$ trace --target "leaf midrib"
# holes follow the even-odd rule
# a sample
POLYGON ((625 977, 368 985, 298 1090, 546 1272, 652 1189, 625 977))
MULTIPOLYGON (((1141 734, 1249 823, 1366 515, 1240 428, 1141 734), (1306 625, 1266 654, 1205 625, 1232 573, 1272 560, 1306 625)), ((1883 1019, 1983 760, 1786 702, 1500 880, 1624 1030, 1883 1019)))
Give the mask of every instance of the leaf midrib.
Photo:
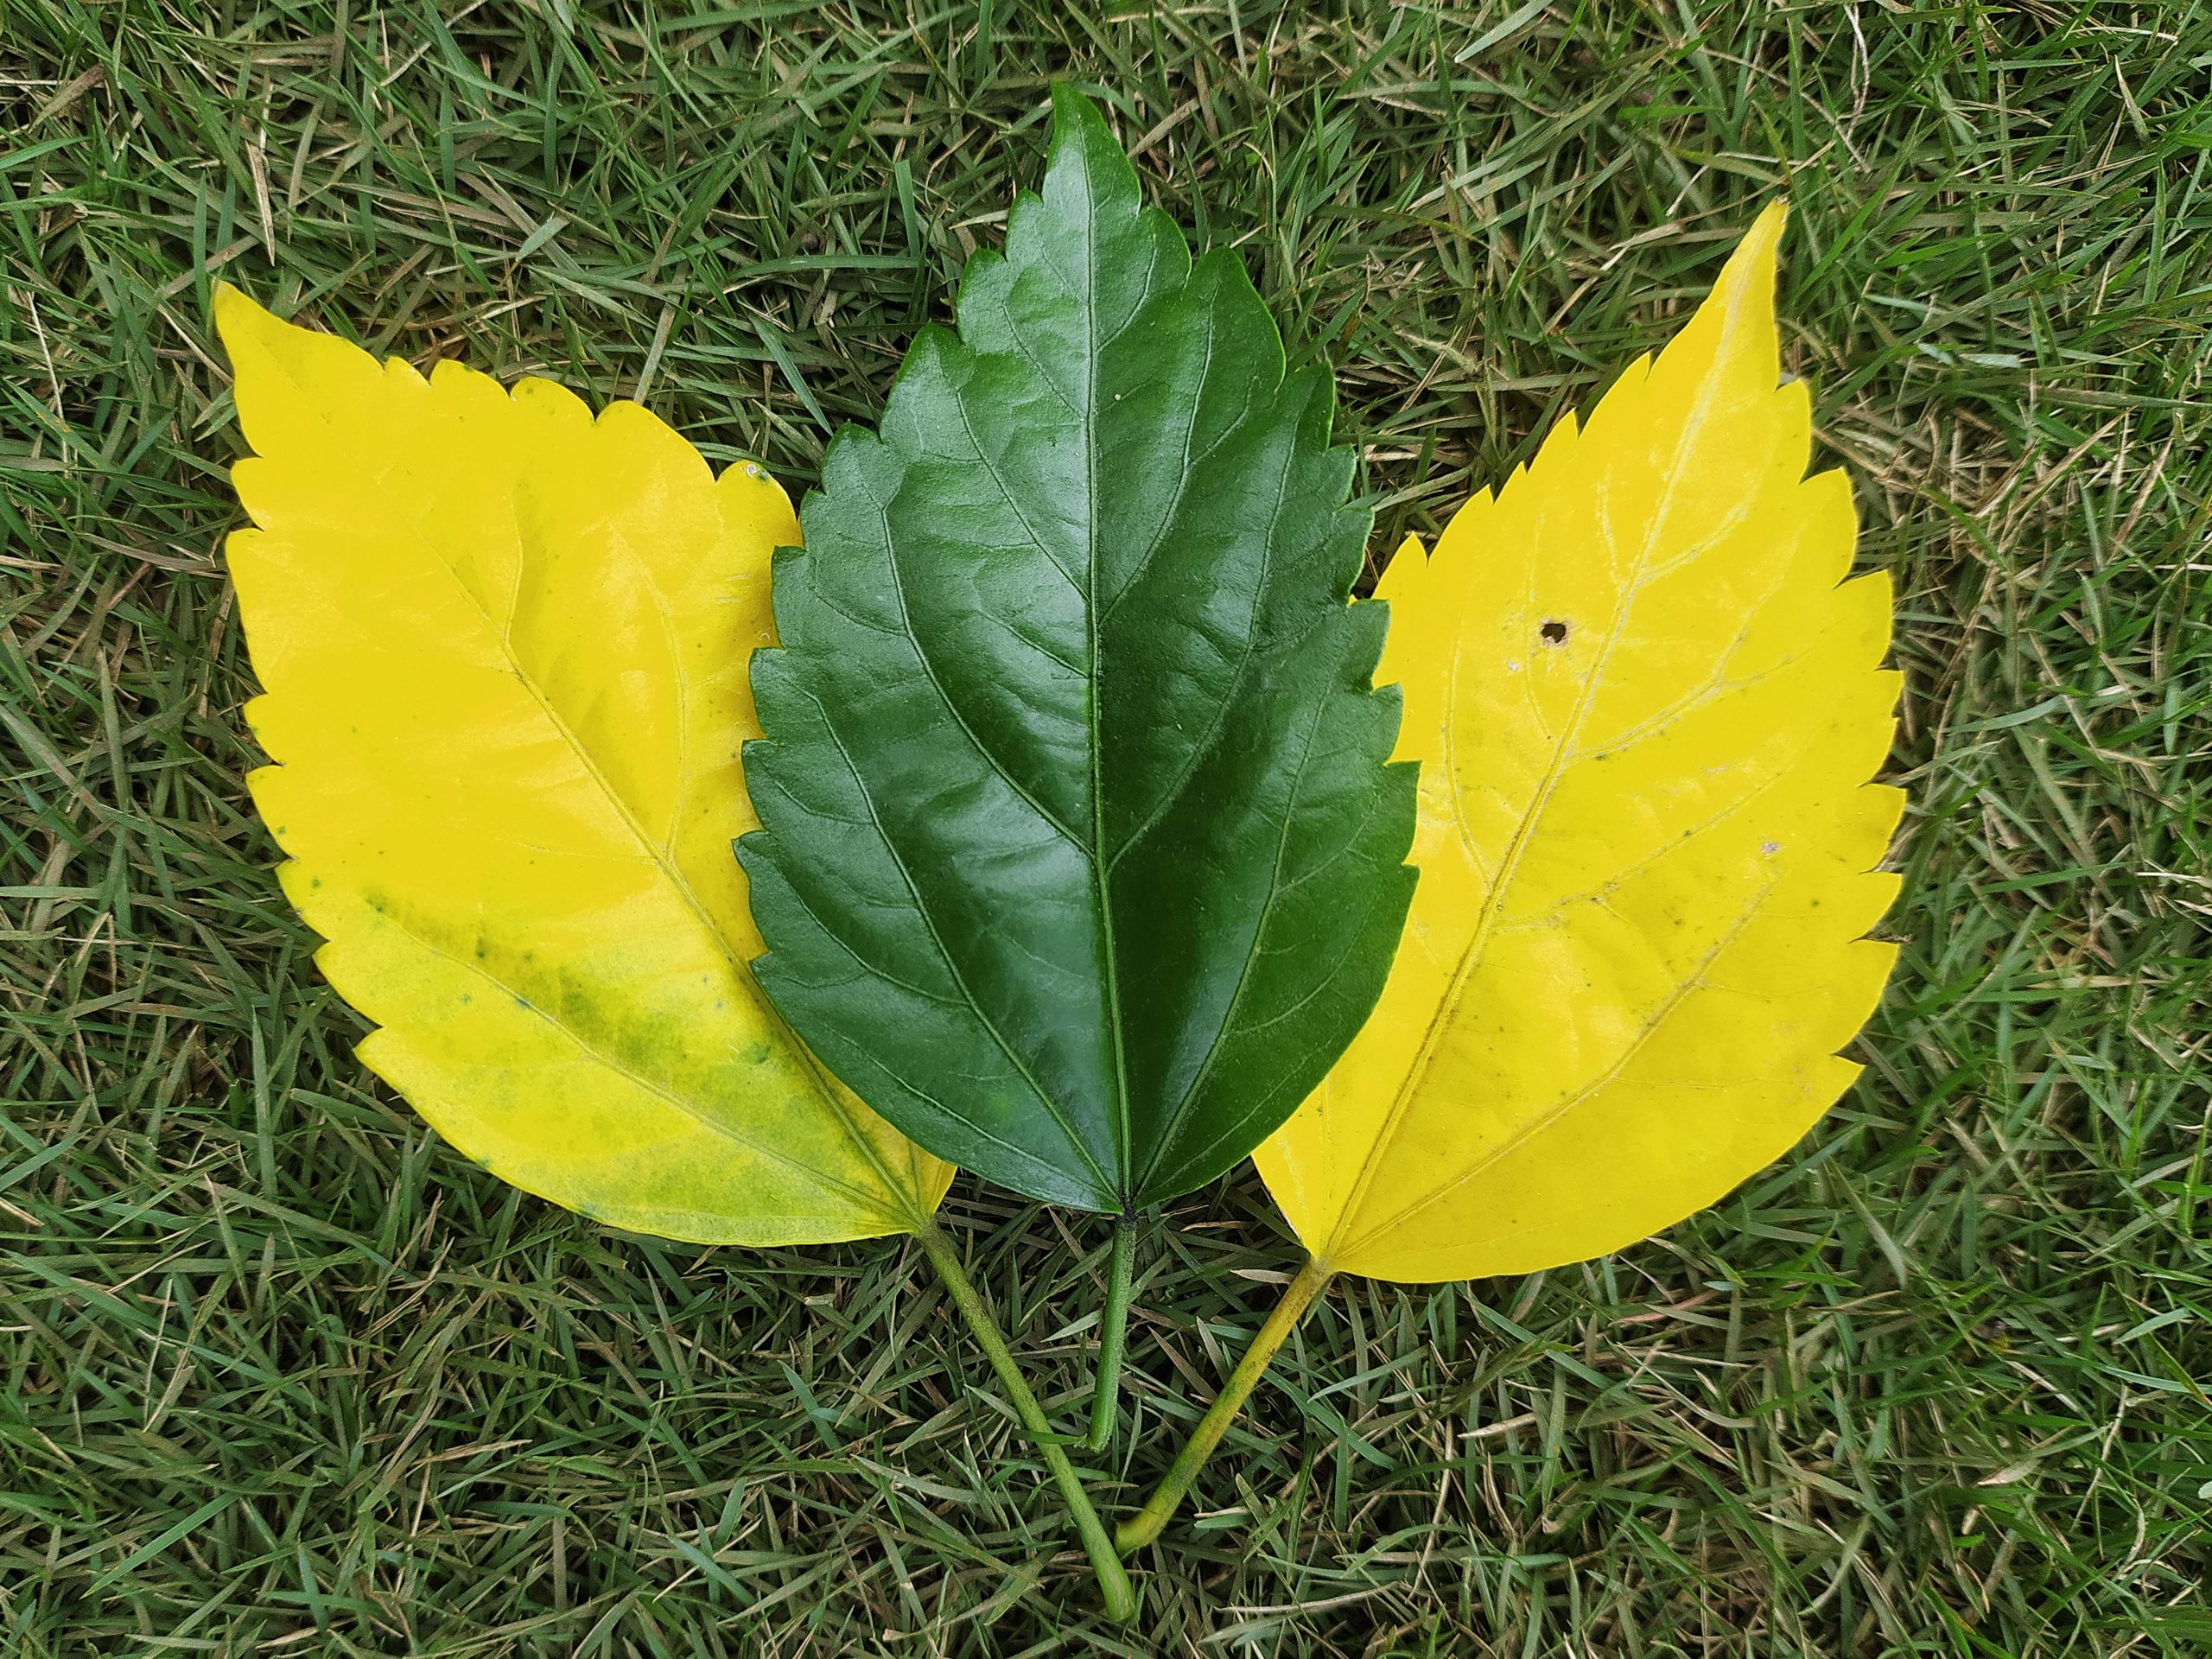
MULTIPOLYGON (((1097 496, 1097 372, 1099 362, 1096 245, 1097 205, 1090 162, 1091 134, 1084 142, 1084 331, 1086 342, 1081 416, 1084 429, 1085 522, 1084 609, 1090 670, 1087 689, 1092 832, 1088 854, 1097 912, 1107 1018, 1113 1063, 1113 1131, 1116 1204, 1126 1210, 1133 1194, 1128 1058, 1122 1011, 1109 864, 1106 857, 1102 691, 1104 679, 1100 606, 1099 512, 1097 496)), ((1144 298, 1130 312, 1131 321, 1150 300, 1156 258, 1146 273, 1144 298)), ((1144 226, 1144 211, 1140 206, 1135 223, 1144 226)))

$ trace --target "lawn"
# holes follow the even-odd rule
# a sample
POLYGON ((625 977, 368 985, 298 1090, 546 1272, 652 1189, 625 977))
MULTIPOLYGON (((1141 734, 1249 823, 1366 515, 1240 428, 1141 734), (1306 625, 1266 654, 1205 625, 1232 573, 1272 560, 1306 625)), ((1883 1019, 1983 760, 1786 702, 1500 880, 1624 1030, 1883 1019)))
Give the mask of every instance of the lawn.
MULTIPOLYGON (((0 1652, 10 1656, 785 1656, 1103 1653, 1514 1656, 2183 1656, 2212 1649, 2212 1179, 2205 1154, 2212 1020, 2212 10, 2196 3, 1278 3, 893 5, 875 0, 0 1, 0 1652), (1342 1279, 1294 1340, 1140 1577, 1142 1623, 1107 1628, 1049 1484, 916 1247, 706 1252, 617 1234, 509 1190, 449 1151, 350 1058, 362 1026, 320 981, 241 782, 257 758, 238 712, 252 689, 220 556, 238 439, 208 308, 216 281, 423 364, 442 355, 648 403, 717 460, 756 456, 798 492, 839 423, 874 419, 902 351, 1041 168, 1048 80, 1064 74, 1106 102, 1151 191, 1204 245, 1239 248, 1299 359, 1329 362, 1384 547, 1440 524, 1680 322, 1761 201, 1786 193, 1785 351, 1815 388, 1821 444, 1856 486, 1865 564, 1895 575, 1904 718, 1886 776, 1907 789, 1897 973, 1855 1053, 1866 1072, 1804 1145, 1715 1210, 1615 1258, 1522 1279, 1424 1289, 1342 1279)), ((1109 1510, 1141 1499, 1298 1259, 1250 1168, 1172 1208, 1142 1247, 1122 1428, 1092 1483, 1109 1510)), ((945 1215, 1052 1414, 1072 1430, 1085 1408, 1106 1227, 961 1180, 945 1215)))

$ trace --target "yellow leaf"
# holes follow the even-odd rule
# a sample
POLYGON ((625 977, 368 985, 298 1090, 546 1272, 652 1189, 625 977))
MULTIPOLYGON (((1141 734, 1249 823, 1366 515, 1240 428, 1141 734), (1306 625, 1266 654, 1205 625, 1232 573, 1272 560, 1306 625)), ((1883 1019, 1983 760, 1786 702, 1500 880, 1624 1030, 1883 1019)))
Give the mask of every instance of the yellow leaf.
POLYGON ((256 527, 233 534, 226 550, 261 696, 245 711, 272 764, 248 782, 283 851, 283 888, 325 943, 316 958, 334 987, 378 1027, 358 1052, 453 1144, 511 1183, 616 1225, 702 1243, 794 1243, 912 1230, 931 1215, 951 1171, 907 1143, 819 1069, 772 1013, 744 964, 760 950, 731 841, 754 825, 739 769, 740 744, 758 734, 747 676, 750 652, 770 642, 769 558, 798 531, 784 492, 749 464, 715 475, 691 446, 640 406, 617 402, 595 419, 574 395, 541 378, 512 389, 448 361, 423 376, 330 336, 286 325, 227 287, 216 303, 251 457, 232 476, 256 527))
POLYGON ((1691 322, 1657 359, 1632 365, 1580 429, 1565 419, 1527 470, 1465 505, 1426 560, 1416 541, 1400 549, 1379 586, 1393 619, 1377 680, 1400 683, 1406 708, 1397 756, 1421 761, 1417 889, 1393 972, 1370 1022, 1317 1091, 1256 1156, 1271 1192, 1324 1268, 1416 1283, 1534 1270, 1617 1249, 1707 1205, 1802 1135, 1859 1069, 1837 1057, 1878 1000, 1895 947, 1864 938, 1894 895, 1896 877, 1875 872, 1903 806, 1898 790, 1866 784, 1889 747, 1898 677, 1878 668, 1890 635, 1890 585, 1882 575, 1848 581, 1855 520, 1842 474, 1803 477, 1811 440, 1807 389, 1780 379, 1773 297, 1781 205, 1761 217, 1691 322))

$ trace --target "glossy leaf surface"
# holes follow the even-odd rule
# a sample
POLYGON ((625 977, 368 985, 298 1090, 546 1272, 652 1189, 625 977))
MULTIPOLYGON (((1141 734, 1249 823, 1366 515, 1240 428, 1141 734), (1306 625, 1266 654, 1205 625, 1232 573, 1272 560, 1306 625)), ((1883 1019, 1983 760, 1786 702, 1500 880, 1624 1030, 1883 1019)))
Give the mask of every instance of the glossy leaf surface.
POLYGON ((283 888, 325 943, 316 959, 336 989, 378 1026, 359 1052, 458 1148, 515 1185, 621 1227, 708 1243, 802 1243, 908 1230, 932 1211, 950 1175, 831 1081, 782 1027, 744 966, 758 946, 730 841, 751 825, 738 755, 755 726, 745 666, 772 635, 766 590, 771 551, 796 533, 783 492, 749 466, 715 477, 692 447, 639 405, 617 402, 596 419, 570 392, 542 379, 513 389, 447 361, 428 378, 328 335, 284 324, 226 288, 216 310, 251 457, 233 475, 254 524, 227 544, 253 665, 265 690, 246 714, 273 764, 249 779, 256 801, 284 851, 283 888))
POLYGON ((1843 474, 1807 477, 1810 404, 1802 383, 1782 384, 1773 309, 1779 206, 1760 219, 1694 319, 1658 359, 1631 366, 1581 429, 1565 420, 1526 472, 1464 507, 1427 559, 1416 542, 1401 548, 1381 584, 1395 619, 1380 675, 1402 684, 1407 709, 1398 753, 1422 763, 1416 896, 1389 982, 1370 1021, 1308 1103, 1257 1155, 1262 1175, 1306 1244, 1333 1269, 1417 1282, 1532 1270, 1616 1249, 1706 1206, 1802 1135, 1858 1071, 1837 1056, 1878 1000, 1895 947, 1864 938, 1895 893, 1896 877, 1873 872, 1901 811, 1900 791, 1867 784, 1890 744, 1898 677, 1879 668, 1891 627, 1887 577, 1850 579, 1855 518, 1843 474))
POLYGON ((1238 1161, 1309 1092, 1373 1005, 1411 889, 1412 769, 1389 767, 1398 700, 1369 683, 1386 624, 1382 606, 1347 603, 1370 518, 1345 504, 1353 459, 1327 446, 1332 390, 1322 373, 1286 374, 1280 338, 1233 254, 1192 261, 1172 222, 1140 205, 1136 176, 1094 108, 1061 93, 1043 194, 1016 201, 1003 255, 980 254, 964 276, 957 333, 926 332, 911 350, 877 434, 841 434, 804 509, 806 551, 779 554, 774 584, 779 649, 757 656, 753 679, 769 741, 750 747, 747 767, 765 830, 741 843, 768 955, 758 976, 817 1053, 917 1141, 1039 1198, 1116 1211, 1187 1191, 1238 1161))

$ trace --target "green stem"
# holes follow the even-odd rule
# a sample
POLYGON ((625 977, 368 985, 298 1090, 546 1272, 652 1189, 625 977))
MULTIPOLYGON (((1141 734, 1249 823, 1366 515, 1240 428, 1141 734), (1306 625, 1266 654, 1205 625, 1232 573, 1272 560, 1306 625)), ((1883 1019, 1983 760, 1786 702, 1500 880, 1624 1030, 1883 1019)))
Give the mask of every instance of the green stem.
POLYGON ((1212 1404, 1141 1512, 1120 1523, 1115 1541, 1125 1554, 1153 1542, 1173 1516, 1194 1479, 1273 1357, 1333 1273, 1316 1257, 1309 1259, 1285 1292, 1212 1404))
POLYGON ((1123 1217, 1114 1224, 1108 1294, 1102 1316, 1099 1353, 1089 1433, 1084 1442, 1085 1449, 1096 1452, 1107 1446, 1115 1424, 1130 1298, 1135 1224, 1134 1217, 1123 1217))
POLYGON ((1060 1488, 1097 1578, 1109 1618, 1120 1624, 1135 1615, 1135 1592, 1103 1524, 1084 1490, 1058 1438, 1052 1433, 1042 1408, 1020 1373, 997 1325, 962 1266, 950 1240, 933 1217, 925 1218, 915 1233, 982 1347, 1060 1488))

